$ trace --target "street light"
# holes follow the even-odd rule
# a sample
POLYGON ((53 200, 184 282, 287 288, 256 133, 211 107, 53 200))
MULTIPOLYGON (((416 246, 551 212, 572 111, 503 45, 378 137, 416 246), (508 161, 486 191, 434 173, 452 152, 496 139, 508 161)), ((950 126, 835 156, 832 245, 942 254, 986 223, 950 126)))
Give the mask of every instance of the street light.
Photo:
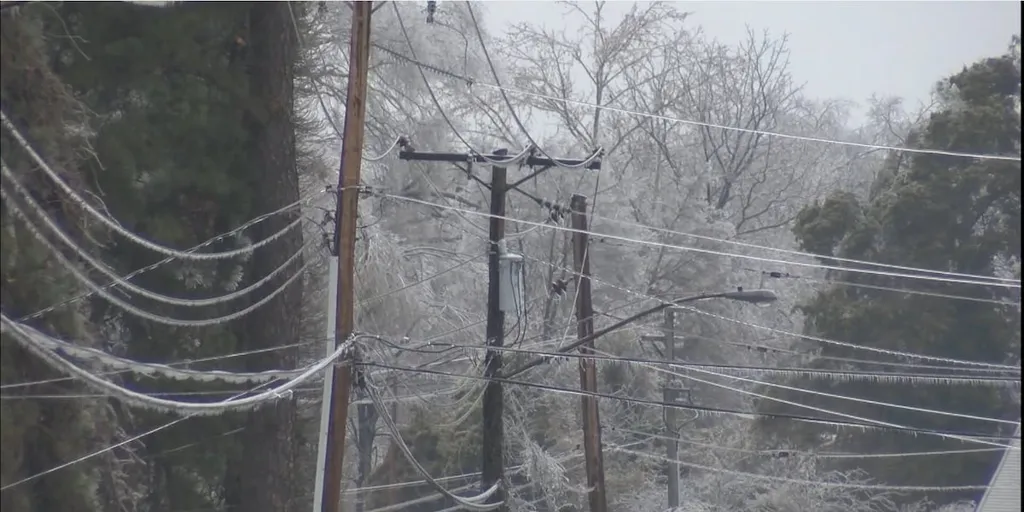
MULTIPOLYGON (((760 305, 767 304, 777 301, 778 297, 773 291, 766 289, 745 290, 738 288, 734 291, 706 294, 701 294, 664 302, 659 305, 630 316, 612 325, 574 342, 558 350, 557 352, 566 353, 607 334, 613 332, 641 319, 670 307, 703 300, 720 298, 760 305)), ((520 374, 542 364, 551 357, 546 356, 537 358, 510 373, 501 375, 501 377, 507 379, 520 374)))

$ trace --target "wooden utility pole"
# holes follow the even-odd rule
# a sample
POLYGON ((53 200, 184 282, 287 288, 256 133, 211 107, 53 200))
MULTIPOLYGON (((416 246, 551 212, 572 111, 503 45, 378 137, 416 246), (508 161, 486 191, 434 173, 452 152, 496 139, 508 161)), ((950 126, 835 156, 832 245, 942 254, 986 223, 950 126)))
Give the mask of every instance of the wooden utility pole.
MULTIPOLYGON (((505 199, 509 190, 517 190, 518 185, 538 175, 558 163, 569 165, 580 165, 583 160, 565 159, 552 160, 531 155, 514 164, 541 168, 511 184, 507 183, 507 171, 505 167, 493 166, 491 183, 481 183, 491 189, 490 208, 488 263, 489 273, 486 334, 488 346, 501 349, 504 339, 504 314, 500 306, 500 251, 505 229, 505 199)), ((501 381, 487 380, 483 400, 482 437, 482 485, 483 491, 502 481, 504 468, 503 389, 501 381)), ((399 153, 399 159, 410 161, 445 162, 458 164, 473 163, 484 163, 508 159, 507 150, 498 150, 489 155, 408 151, 404 147, 399 153)), ((485 357, 485 376, 489 379, 500 376, 502 365, 502 350, 488 350, 485 357)), ((506 495, 502 488, 492 496, 491 502, 504 501, 506 495)), ((602 162, 598 159, 591 162, 586 168, 593 170, 599 170, 602 162)), ((505 511, 508 507, 502 506, 498 511, 505 511)))
MULTIPOLYGON (((486 379, 482 409, 483 446, 482 451, 482 485, 484 491, 502 480, 504 467, 503 390, 502 383, 491 379, 499 375, 502 365, 502 349, 504 340, 504 314, 499 304, 500 284, 499 269, 502 244, 505 234, 505 201, 507 188, 505 167, 493 166, 490 187, 490 205, 488 267, 487 321, 486 328, 487 346, 497 348, 486 352, 484 375, 486 379)), ((504 501, 505 493, 500 487, 490 502, 504 501)), ((497 150, 495 154, 503 157, 508 154, 506 150, 497 150)), ((508 510, 503 505, 498 511, 508 510)))
MULTIPOLYGON (((594 358, 579 358, 581 387, 585 394, 581 397, 584 438, 584 446, 588 484, 590 488, 589 499, 591 512, 607 512, 606 491, 605 487, 600 422, 596 393, 598 393, 596 364, 594 358)), ((578 339, 582 340, 593 337, 594 329, 590 273, 588 222, 586 211, 587 201, 584 195, 573 194, 570 205, 572 214, 574 268, 576 275, 576 302, 578 339)), ((585 355, 593 355, 593 340, 580 346, 580 352, 585 355)))
MULTIPOLYGON (((365 119, 372 2, 360 2, 352 3, 352 21, 347 96, 338 189, 334 244, 333 248, 338 259, 337 309, 335 335, 336 345, 344 342, 352 333, 354 326, 354 288, 356 223, 365 119)), ((356 371, 349 357, 342 366, 333 371, 327 431, 324 476, 319 496, 320 512, 340 512, 340 502, 347 421, 352 382, 356 371)))

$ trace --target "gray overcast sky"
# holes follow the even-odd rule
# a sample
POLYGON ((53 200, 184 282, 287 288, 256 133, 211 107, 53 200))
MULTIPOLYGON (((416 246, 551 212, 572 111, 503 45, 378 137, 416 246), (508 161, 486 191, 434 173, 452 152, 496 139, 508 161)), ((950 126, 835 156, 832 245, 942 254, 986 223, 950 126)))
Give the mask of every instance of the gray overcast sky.
MULTIPOLYGON (((677 2, 680 9, 693 13, 690 23, 701 26, 705 33, 725 43, 736 42, 742 38, 748 25, 755 30, 765 29, 777 34, 790 33, 791 71, 796 81, 805 83, 808 94, 817 97, 843 98, 862 102, 873 94, 902 96, 911 104, 927 99, 930 89, 937 80, 980 58, 999 55, 1006 49, 1013 34, 1021 34, 1021 7, 1018 1, 964 1, 948 2, 926 1, 711 1, 677 2)), ((492 34, 502 33, 509 24, 520 22, 552 24, 572 22, 562 18, 563 7, 544 0, 487 1, 487 25, 492 34)), ((634 2, 613 2, 610 12, 620 17, 634 2)))

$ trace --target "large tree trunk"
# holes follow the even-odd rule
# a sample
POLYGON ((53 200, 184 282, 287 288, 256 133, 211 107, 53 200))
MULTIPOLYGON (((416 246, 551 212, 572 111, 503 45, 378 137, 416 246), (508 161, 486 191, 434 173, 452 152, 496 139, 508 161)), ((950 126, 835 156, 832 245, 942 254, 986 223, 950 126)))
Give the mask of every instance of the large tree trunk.
MULTIPOLYGON (((282 2, 254 2, 250 9, 248 69, 252 110, 247 112, 253 156, 253 215, 275 210, 299 199, 298 177, 295 160, 295 143, 293 87, 294 65, 297 55, 296 35, 292 26, 287 4, 282 2)), ((295 432, 296 402, 288 398, 248 414, 242 437, 242 452, 237 470, 237 509, 249 512, 279 512, 299 509, 300 503, 295 497, 293 436, 295 432)), ((240 327, 239 346, 243 351, 297 343, 301 330, 302 279, 292 283, 286 291, 245 319, 240 327)), ((259 279, 278 267, 302 246, 302 232, 297 228, 266 248, 256 251, 252 259, 250 279, 259 279)), ((296 366, 294 351, 284 350, 250 358, 246 363, 250 371, 296 366)), ((262 239, 282 229, 296 219, 300 213, 294 211, 267 220, 254 229, 254 239, 262 239)), ((295 265, 263 288, 263 296, 282 284, 300 265, 295 265)))

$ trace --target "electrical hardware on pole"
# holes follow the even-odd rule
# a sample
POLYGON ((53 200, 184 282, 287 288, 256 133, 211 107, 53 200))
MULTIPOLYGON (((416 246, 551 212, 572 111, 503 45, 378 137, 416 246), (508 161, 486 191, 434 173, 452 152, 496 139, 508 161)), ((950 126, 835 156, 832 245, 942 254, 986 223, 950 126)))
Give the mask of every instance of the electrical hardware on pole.
MULTIPOLYGON (((507 192, 512 189, 524 194, 517 186, 560 163, 567 165, 578 165, 587 161, 580 159, 550 159, 528 155, 520 161, 505 164, 540 168, 511 184, 507 183, 507 167, 493 165, 490 184, 472 174, 471 167, 465 170, 468 176, 479 181, 490 189, 491 195, 489 228, 487 325, 486 329, 487 345, 501 349, 504 343, 504 311, 525 308, 524 304, 515 304, 515 297, 522 297, 522 283, 516 277, 515 267, 522 265, 522 259, 504 252, 505 206, 507 192), (502 288, 503 274, 509 277, 508 287, 502 288), (508 308, 510 297, 513 304, 508 308)), ((485 490, 504 480, 503 388, 500 380, 487 380, 483 400, 483 419, 482 474, 481 489, 485 490)), ((415 151, 408 140, 403 140, 398 159, 410 161, 441 162, 460 164, 486 163, 508 160, 508 150, 499 150, 489 155, 415 151)), ((502 365, 502 350, 488 350, 485 359, 485 377, 492 379, 500 376, 502 365)), ((500 488, 491 498, 492 503, 504 501, 506 493, 500 488)), ((586 166, 591 170, 600 170, 601 159, 595 159, 586 166)), ((506 511, 508 507, 502 506, 498 511, 506 511)), ((551 208, 554 204, 542 205, 551 208)))
MULTIPOLYGON (((500 259, 504 240, 505 222, 506 167, 492 166, 490 216, 489 225, 488 272, 487 323, 486 327, 487 345, 499 349, 486 351, 484 376, 489 379, 499 375, 502 365, 502 353, 500 349, 504 344, 504 312, 500 306, 500 259)), ((504 464, 503 393, 502 382, 488 380, 485 384, 483 402, 482 491, 502 481, 504 464)), ((505 490, 500 487, 491 502, 503 501, 505 497, 505 490)), ((504 158, 508 151, 500 150, 494 153, 504 158)), ((497 510, 507 510, 506 506, 497 510)))

